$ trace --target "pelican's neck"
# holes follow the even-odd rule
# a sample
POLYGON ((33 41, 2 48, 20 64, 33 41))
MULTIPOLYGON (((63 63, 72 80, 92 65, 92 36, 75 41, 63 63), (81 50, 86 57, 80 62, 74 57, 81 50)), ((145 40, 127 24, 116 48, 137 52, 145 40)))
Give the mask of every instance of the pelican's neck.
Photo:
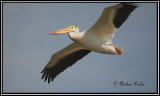
POLYGON ((79 41, 83 36, 83 32, 80 33, 79 31, 75 32, 71 32, 69 33, 69 37, 74 41, 79 41))

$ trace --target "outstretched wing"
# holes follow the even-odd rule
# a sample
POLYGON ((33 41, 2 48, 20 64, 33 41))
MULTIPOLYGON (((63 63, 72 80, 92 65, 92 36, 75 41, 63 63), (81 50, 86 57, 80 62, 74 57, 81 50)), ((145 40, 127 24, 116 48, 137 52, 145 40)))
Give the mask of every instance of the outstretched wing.
POLYGON ((99 36, 109 41, 111 41, 114 35, 114 33, 116 30, 117 29, 124 23, 132 11, 134 11, 134 9, 138 7, 136 4, 130 3, 120 3, 122 4, 118 4, 114 6, 107 7, 104 9, 102 14, 95 24, 88 30, 86 31, 88 32, 92 32, 98 36, 99 36))
POLYGON ((48 82, 49 84, 51 80, 53 81, 56 76, 62 72, 67 68, 70 66, 71 66, 79 60, 83 58, 86 55, 92 51, 86 50, 78 45, 79 44, 73 43, 71 44, 58 52, 53 55, 48 63, 42 71, 41 73, 43 73, 42 78, 45 82, 48 78, 48 82))

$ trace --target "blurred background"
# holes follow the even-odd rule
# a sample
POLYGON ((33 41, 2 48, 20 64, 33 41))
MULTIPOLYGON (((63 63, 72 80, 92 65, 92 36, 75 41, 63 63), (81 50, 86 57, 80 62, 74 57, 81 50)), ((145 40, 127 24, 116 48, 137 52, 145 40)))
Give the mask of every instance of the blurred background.
POLYGON ((123 51, 124 51, 122 55, 107 55, 93 52, 88 55, 66 70, 56 77, 54 81, 49 84, 41 79, 42 74, 40 73, 45 66, 51 58, 52 54, 62 49, 68 45, 72 42, 67 34, 63 35, 49 35, 48 33, 59 29, 68 27, 72 25, 79 26, 81 32, 91 27, 97 20, 101 14, 104 8, 118 4, 119 3, 109 3, 104 3, 3 3, 3 92, 7 93, 9 92, 14 93, 25 93, 29 92, 42 93, 53 93, 57 92, 59 93, 84 92, 82 93, 91 92, 91 93, 98 92, 102 93, 131 92, 141 92, 145 93, 156 92, 157 80, 157 11, 157 3, 135 3, 141 6, 134 10, 131 15, 115 34, 115 36, 113 40, 113 44, 119 46, 123 47, 123 51), (120 86, 120 82, 122 82, 134 84, 135 81, 145 84, 142 86, 120 86))

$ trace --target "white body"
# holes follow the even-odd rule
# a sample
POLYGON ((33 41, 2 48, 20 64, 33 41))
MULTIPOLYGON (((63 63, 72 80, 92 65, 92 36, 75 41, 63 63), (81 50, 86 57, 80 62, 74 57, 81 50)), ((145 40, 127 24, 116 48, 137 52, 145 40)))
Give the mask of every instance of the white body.
POLYGON ((108 45, 111 44, 111 41, 107 41, 105 38, 101 38, 101 37, 90 32, 82 31, 84 32, 79 33, 79 37, 80 35, 83 37, 77 40, 77 38, 74 38, 75 33, 69 33, 70 38, 84 48, 88 50, 91 50, 95 52, 106 54, 110 54, 114 55, 118 54, 113 46, 108 45))

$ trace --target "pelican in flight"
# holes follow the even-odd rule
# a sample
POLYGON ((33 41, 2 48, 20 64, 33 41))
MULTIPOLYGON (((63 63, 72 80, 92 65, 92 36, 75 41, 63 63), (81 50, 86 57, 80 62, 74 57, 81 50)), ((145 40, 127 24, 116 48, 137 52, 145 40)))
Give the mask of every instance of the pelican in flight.
POLYGON ((45 82, 47 79, 49 84, 51 80, 53 81, 57 75, 64 71, 67 68, 71 66, 79 60, 81 59, 92 51, 105 54, 117 55, 121 55, 123 52, 121 47, 116 46, 112 44, 112 40, 114 36, 114 32, 124 23, 134 9, 138 7, 136 4, 130 3, 121 3, 116 5, 104 8, 104 9, 102 14, 94 25, 90 28, 89 29, 82 32, 79 32, 79 30, 78 26, 70 26, 70 27, 59 30, 49 33, 47 34, 63 34, 68 33, 69 36, 72 41, 73 39, 73 43, 72 43, 63 49, 54 54, 53 55, 48 63, 42 71, 41 73, 43 73, 42 78, 45 82))

